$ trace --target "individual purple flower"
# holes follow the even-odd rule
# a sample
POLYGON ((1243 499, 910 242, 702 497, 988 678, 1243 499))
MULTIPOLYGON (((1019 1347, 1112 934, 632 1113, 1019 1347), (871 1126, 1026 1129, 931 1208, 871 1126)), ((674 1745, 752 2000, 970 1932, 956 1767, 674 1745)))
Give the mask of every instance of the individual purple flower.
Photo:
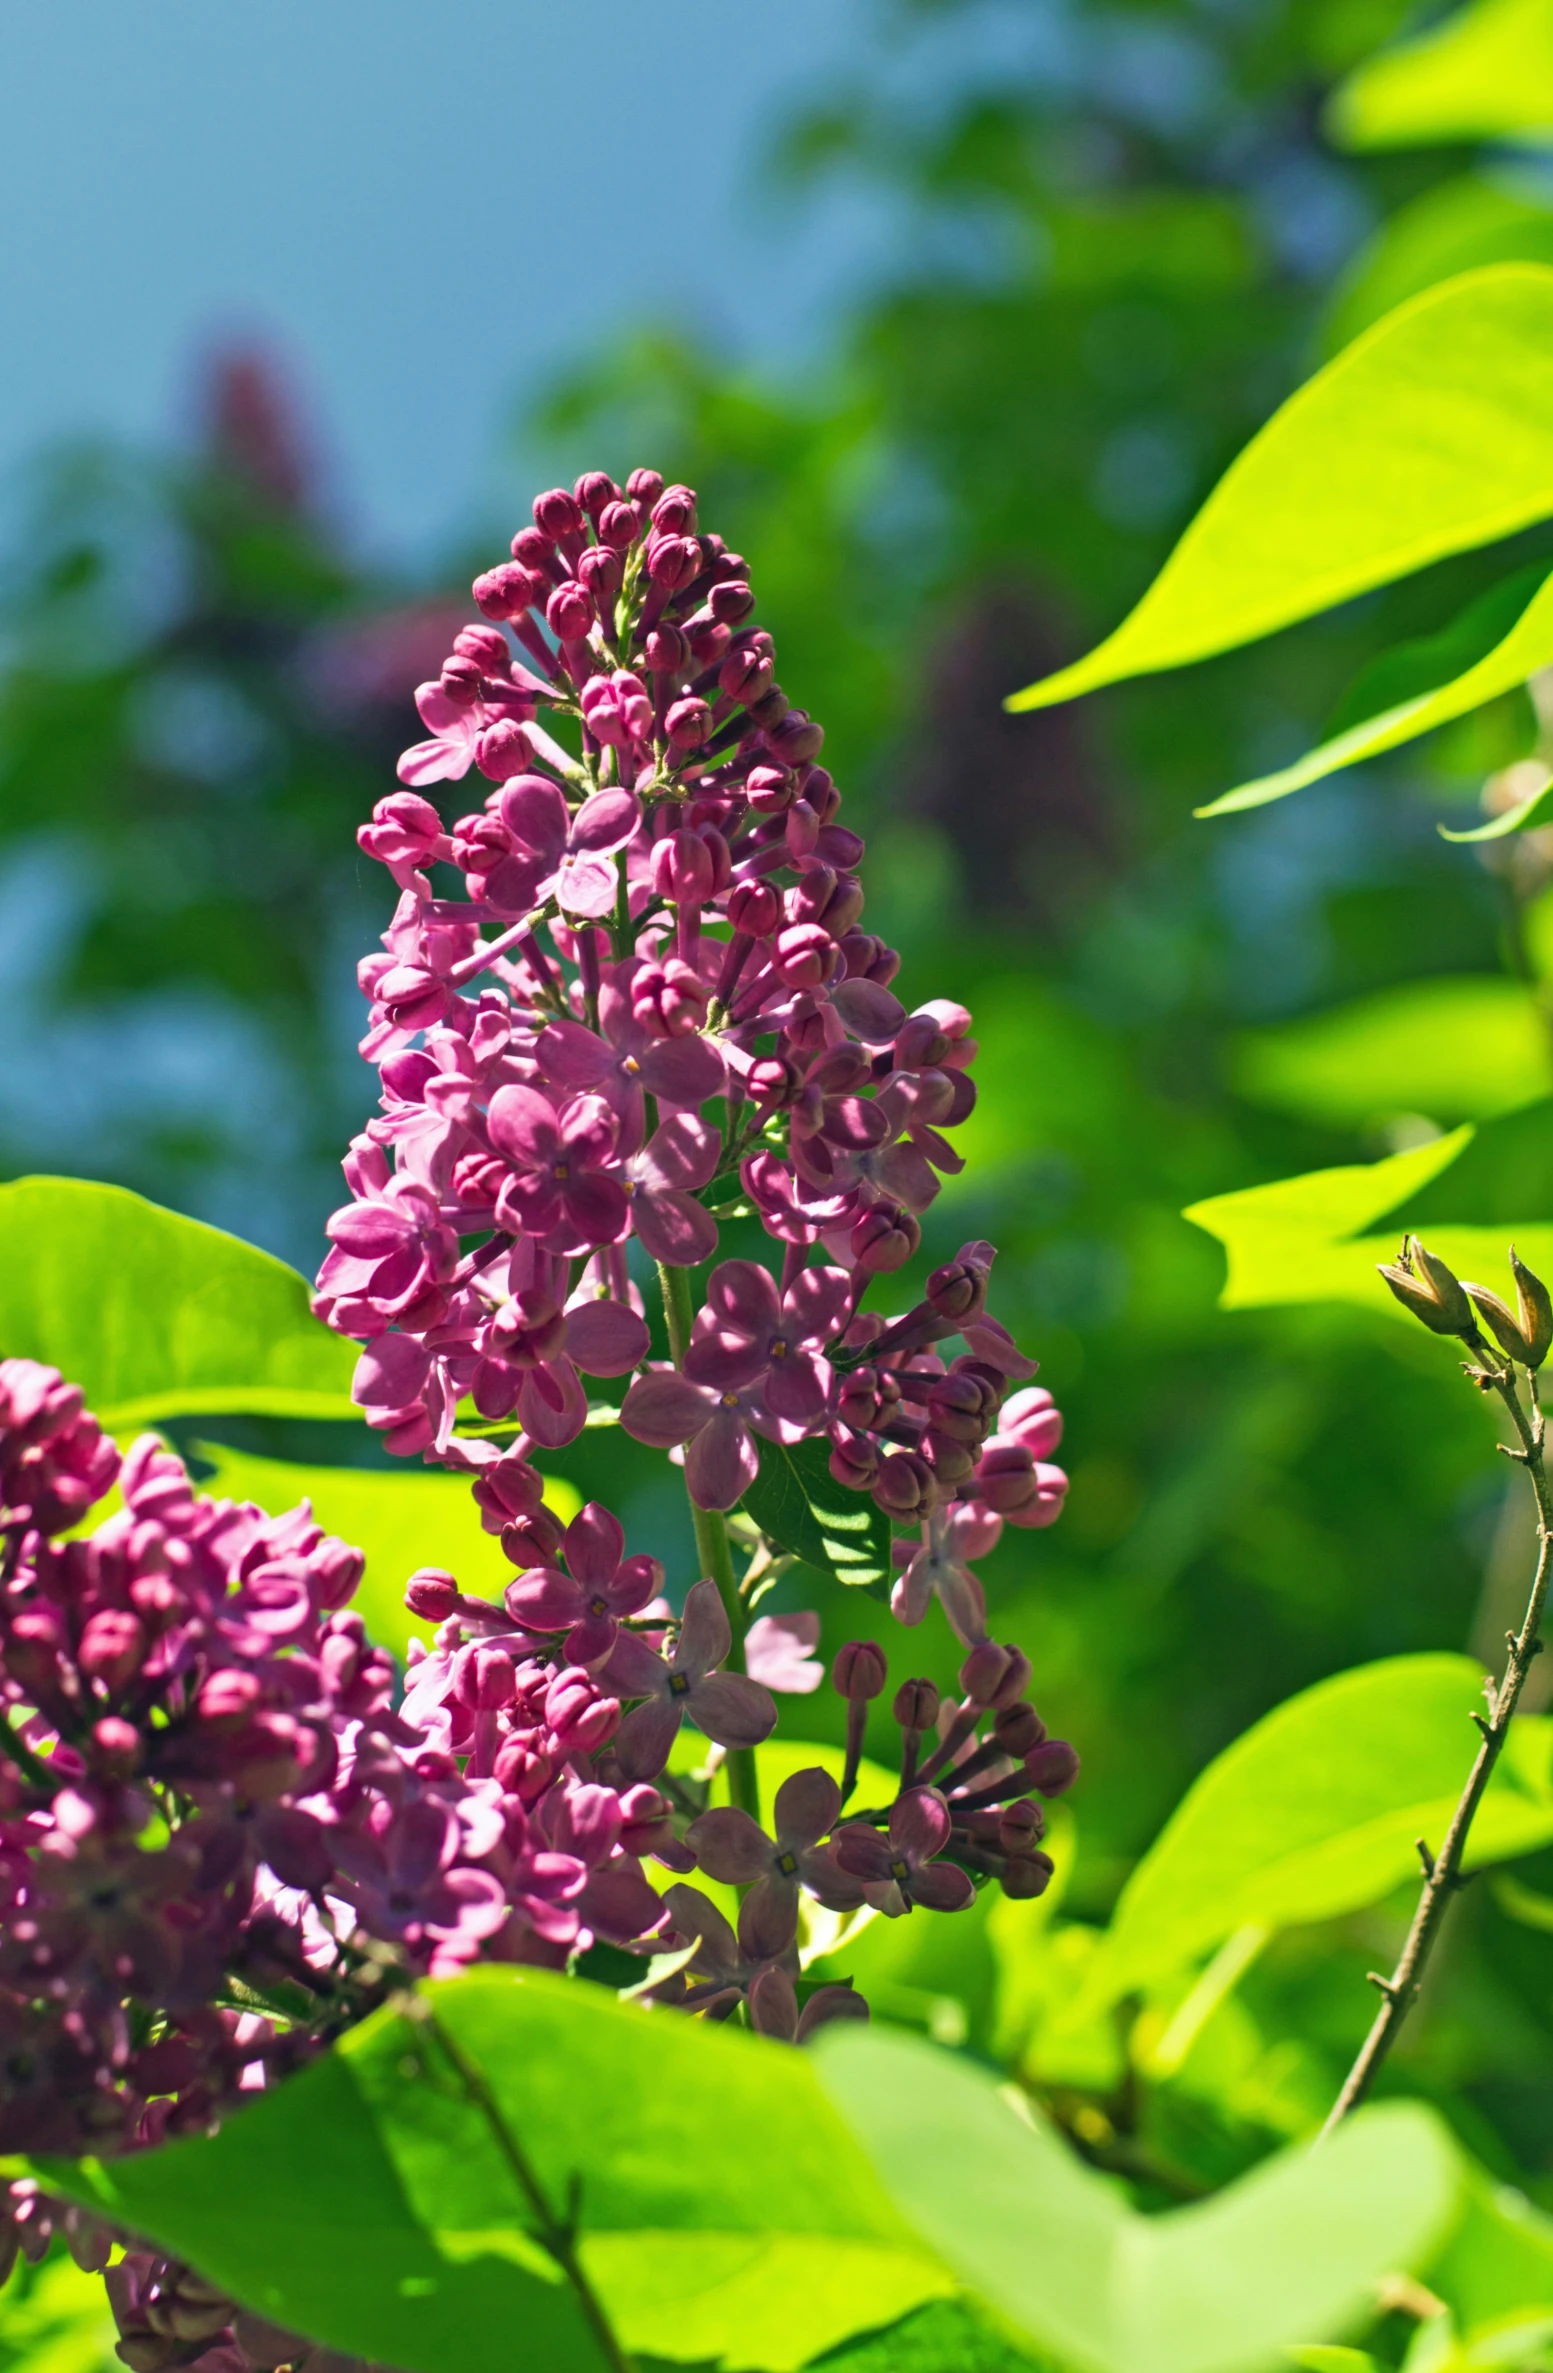
POLYGON ((698 1033, 670 1037, 657 1034, 634 1012, 629 995, 633 962, 620 965, 602 982, 598 1000, 599 1028, 596 1032, 570 1020, 551 1021, 540 1034, 535 1052, 548 1082, 564 1093, 594 1091, 606 1097, 620 1115, 627 1143, 640 1144, 645 1120, 644 1096, 652 1095, 661 1107, 693 1111, 725 1089, 725 1059, 712 1041, 698 1033))
POLYGON ((500 1088, 492 1099, 488 1120, 491 1141, 510 1168, 497 1200, 497 1218, 510 1229, 543 1239, 548 1250, 573 1253, 615 1241, 626 1232, 630 1208, 615 1167, 620 1122, 600 1096, 572 1097, 557 1110, 536 1088, 516 1084, 500 1088))
POLYGON ((621 1424, 634 1438, 658 1449, 685 1446, 686 1487, 698 1507, 723 1512, 735 1506, 759 1471, 755 1431, 778 1443, 802 1439, 805 1428, 775 1418, 765 1407, 760 1384, 722 1391, 693 1381, 671 1368, 654 1368, 634 1380, 621 1407, 621 1424))
POLYGON ((640 1699, 624 1717, 613 1745, 627 1781, 651 1781, 665 1768, 674 1739, 687 1715, 707 1737, 725 1748, 753 1747, 769 1736, 776 1724, 776 1707, 767 1689, 744 1675, 720 1670, 732 1648, 732 1630, 714 1581, 701 1579, 688 1592, 674 1653, 667 1663, 631 1632, 621 1632, 601 1678, 622 1699, 640 1699))
POLYGON ((520 669, 505 685, 485 678, 471 697, 451 688, 447 679, 427 681, 418 687, 414 698, 422 721, 430 730, 430 738, 410 747, 401 755, 396 770, 402 783, 416 788, 439 780, 461 780, 482 757, 481 745, 487 731, 498 725, 521 725, 534 717, 536 696, 545 687, 520 669))
POLYGON ((558 786, 547 778, 525 773, 504 784, 497 810, 522 853, 531 859, 534 869, 534 904, 553 899, 564 913, 590 918, 608 915, 615 906, 619 889, 613 857, 632 838, 642 818, 635 795, 622 789, 599 790, 586 798, 573 817, 558 786))
POLYGON ((835 1851, 839 1866, 862 1882, 864 1895, 874 1907, 892 1918, 919 1905, 947 1912, 965 1908, 974 1900, 974 1883, 963 1869, 934 1860, 949 1840, 952 1819, 942 1796, 932 1787, 917 1787, 902 1793, 890 1811, 887 1836, 865 1823, 848 1823, 836 1834, 835 1851))
POLYGON ((734 2010, 745 1991, 768 1963, 760 1948, 762 1941, 752 1928, 746 1904, 740 1906, 737 1934, 710 1899, 690 1885, 678 1882, 665 1890, 663 1901, 680 1947, 695 1943, 697 1950, 688 1967, 667 1980, 662 1997, 715 2019, 725 2018, 734 2010))
POLYGON ((620 1619, 636 1614, 661 1592, 665 1573, 659 1561, 642 1553, 626 1559, 624 1530, 612 1513, 590 1501, 566 1529, 562 1554, 569 1573, 550 1565, 531 1567, 506 1587, 505 1606, 516 1624, 536 1633, 567 1631, 565 1654, 569 1665, 586 1668, 602 1661, 616 1645, 620 1619))
POLYGON ((850 1282, 840 1269, 803 1269, 782 1296, 768 1271, 753 1261, 735 1260, 721 1263, 708 1280, 705 1305, 696 1320, 683 1366, 687 1378, 724 1392, 758 1385, 768 1414, 805 1429, 823 1412, 831 1390, 832 1370, 821 1349, 839 1330, 850 1304, 850 1282))
POLYGON ((436 1194, 414 1179, 395 1178, 376 1199, 355 1202, 332 1215, 326 1227, 333 1246, 319 1273, 318 1293, 329 1298, 348 1298, 352 1304, 376 1312, 385 1327, 446 1285, 459 1261, 458 1237, 441 1219, 436 1194))
POLYGON ((908 1560, 891 1593, 891 1609, 899 1621, 913 1626, 922 1620, 935 1591, 958 1638, 969 1648, 987 1638, 987 1609, 982 1585, 970 1568, 970 1561, 988 1555, 996 1547, 1002 1531, 1002 1518, 983 1502, 956 1502, 930 1513, 921 1527, 921 1546, 908 1554, 908 1560))
POLYGON ((506 1924, 510 1908, 502 1883, 491 1871, 458 1861, 461 1827, 450 1805, 428 1795, 415 1798, 377 1827, 363 1831, 342 1823, 334 1839, 339 1874, 333 1884, 353 1905, 369 1934, 386 1939, 400 1939, 412 1947, 442 1948, 468 1945, 469 1954, 506 1924))
POLYGON ((782 1615, 758 1616, 750 1625, 745 1638, 746 1671, 770 1690, 784 1694, 810 1694, 819 1687, 826 1668, 814 1655, 820 1637, 821 1625, 818 1613, 804 1610, 782 1615))
POLYGON ((829 1774, 816 1767, 792 1775, 778 1790, 773 1809, 774 1840, 738 1806, 717 1807, 699 1816, 686 1833, 686 1841, 708 1875, 722 1883, 750 1888, 745 1904, 762 1959, 785 1951, 795 1935, 801 1887, 835 1910, 856 1909, 863 1899, 861 1886, 830 1858, 815 1851, 838 1819, 842 1803, 841 1788, 829 1774))
POLYGON ((693 1192, 709 1183, 716 1170, 722 1149, 721 1133, 695 1112, 676 1112, 662 1122, 645 1147, 623 1165, 633 1230, 653 1259, 671 1266, 694 1267, 708 1260, 718 1247, 718 1224, 693 1192))

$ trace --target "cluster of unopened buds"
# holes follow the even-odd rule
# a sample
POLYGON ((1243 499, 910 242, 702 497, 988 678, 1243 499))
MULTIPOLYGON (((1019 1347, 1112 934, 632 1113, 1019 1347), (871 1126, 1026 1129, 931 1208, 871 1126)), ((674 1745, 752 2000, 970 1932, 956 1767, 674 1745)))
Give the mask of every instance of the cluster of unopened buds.
MULTIPOLYGON (((429 732, 359 838, 399 884, 384 953, 362 966, 382 1109, 352 1146, 315 1307, 361 1346, 354 1397, 389 1449, 461 1472, 514 1571, 500 1599, 477 1598, 440 1568, 412 1576, 405 1600, 429 1630, 400 1674, 349 1606, 362 1560, 311 1521, 204 1498, 155 1436, 119 1455, 60 1376, 29 1361, 0 1362, 0 2150, 100 2153, 201 2129, 314 2053, 398 1986, 498 1959, 619 1981, 624 1955, 670 1961, 630 1990, 792 2042, 866 2003, 803 1972, 837 1922, 966 1907, 985 1883, 1030 1897, 1050 1878, 1040 1802, 1072 1784, 1078 1760, 1028 1703, 1029 1660, 993 1639, 976 1566, 1011 1524, 1040 1528, 1061 1512, 1060 1414, 986 1301, 993 1247, 971 1241, 895 1314, 863 1305, 919 1252, 922 1214, 960 1161, 943 1134, 972 1111, 970 1015, 954 1004, 901 1005, 895 953, 860 928, 862 841, 842 825, 817 726, 782 695, 740 559, 697 530, 694 495, 643 472, 540 497, 507 562, 475 582, 481 614, 417 701, 429 732), (888 1686, 884 1652, 867 1640, 840 1649, 831 1676, 847 1707, 845 1766, 790 1776, 761 1821, 753 1752, 776 1728, 775 1690, 813 1687, 819 1616, 754 1617, 757 1592, 794 1557, 742 1508, 768 1449, 802 1445, 895 1527, 893 1611, 915 1625, 936 1594, 963 1650, 958 1696, 910 1679, 894 1695, 900 1776, 878 1803, 856 1803, 869 1708, 888 1686), (573 1441, 591 1417, 681 1461, 703 1570, 669 1579, 597 1503, 560 1524, 532 1455, 573 1441), (481 808, 446 818, 424 793, 477 771, 491 787, 481 808), (692 1879, 742 1889, 735 1927, 692 1879), (654 1358, 643 1284, 662 1308, 669 1359, 654 1358), (582 1376, 631 1381, 591 1413, 582 1376), (89 1532, 76 1529, 115 1483, 123 1505, 89 1532)), ((235 2313, 191 2271, 133 2247, 108 2276, 132 2373, 302 2364, 306 2346, 235 2313)), ((9 2248, 35 2254, 61 2228, 84 2264, 107 2265, 113 2240, 22 2183, 10 2192, 9 2248)))

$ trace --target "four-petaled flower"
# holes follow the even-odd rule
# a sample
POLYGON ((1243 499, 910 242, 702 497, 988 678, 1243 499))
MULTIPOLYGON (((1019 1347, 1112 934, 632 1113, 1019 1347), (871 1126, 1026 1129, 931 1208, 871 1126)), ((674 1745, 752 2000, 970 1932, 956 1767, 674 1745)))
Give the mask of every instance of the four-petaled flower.
POLYGON ((806 1888, 833 1911, 856 1909, 863 1900, 863 1888, 829 1857, 815 1850, 837 1821, 842 1801, 840 1786, 817 1766, 792 1775, 777 1791, 773 1812, 774 1840, 745 1812, 736 1806, 717 1807, 699 1816, 686 1833, 686 1841, 709 1876, 723 1883, 750 1887, 744 1906, 763 1959, 785 1951, 796 1933, 800 1888, 806 1888))
POLYGON ((720 1671, 732 1647, 732 1631, 715 1583, 704 1578, 687 1593, 677 1644, 667 1663, 633 1633, 621 1632, 601 1677, 621 1699, 641 1699, 624 1717, 613 1745, 627 1780, 650 1780, 664 1769, 673 1741, 687 1714, 712 1741, 727 1748, 752 1747, 768 1737, 776 1724, 776 1707, 768 1691, 745 1675, 720 1671))
POLYGON ((642 818, 635 794, 617 788, 597 791, 584 800, 573 816, 557 784, 535 775, 522 775, 505 785, 498 802, 500 817, 533 867, 533 904, 552 899, 564 913, 591 918, 608 915, 616 905, 618 886, 613 856, 630 840, 642 818))
POLYGON ((843 1269, 801 1269, 783 1296, 767 1270, 756 1262, 736 1259, 721 1263, 708 1280, 705 1304, 695 1322, 684 1365, 685 1376, 723 1392, 760 1384, 764 1406, 772 1416, 807 1429, 826 1407, 833 1374, 821 1348, 837 1333, 850 1304, 851 1282, 843 1269))
POLYGON ((566 1529, 562 1551, 569 1574, 550 1566, 533 1566, 508 1585, 504 1602, 515 1623, 531 1632, 550 1633, 569 1627, 565 1647, 567 1663, 575 1668, 596 1665, 612 1651, 619 1635, 619 1619, 639 1613, 663 1589, 664 1569, 656 1559, 644 1554, 624 1558, 625 1534, 616 1517, 598 1503, 588 1503, 566 1529))
POLYGON ((934 1861, 950 1838, 951 1816, 943 1797, 932 1787, 918 1787, 901 1794, 890 1811, 887 1834, 863 1823, 848 1823, 836 1834, 835 1851, 839 1866, 862 1882, 864 1896, 877 1910, 894 1917, 918 1905, 947 1912, 967 1907, 974 1898, 974 1885, 968 1874, 956 1866, 934 1861))
POLYGON ((497 1198, 497 1218, 504 1225, 540 1239, 548 1251, 571 1254, 618 1240, 626 1231, 630 1211, 625 1191, 613 1168, 619 1134, 619 1118, 600 1096, 573 1097, 556 1110, 542 1092, 516 1083, 497 1089, 487 1117, 492 1143, 510 1167, 497 1198))

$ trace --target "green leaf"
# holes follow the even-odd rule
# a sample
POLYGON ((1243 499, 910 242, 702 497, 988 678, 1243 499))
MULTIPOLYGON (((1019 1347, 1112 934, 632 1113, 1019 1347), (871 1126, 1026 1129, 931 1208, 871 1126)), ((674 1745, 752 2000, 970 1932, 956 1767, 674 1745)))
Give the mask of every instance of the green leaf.
MULTIPOLYGON (((197 1444, 196 1454, 216 1470, 199 1488, 212 1495, 253 1502, 274 1516, 308 1499, 318 1524, 366 1554, 365 1572, 352 1603, 364 1616, 371 1638, 401 1654, 412 1637, 425 1637, 430 1627, 411 1618, 403 1602, 404 1583, 419 1566, 438 1566, 453 1572, 464 1591, 498 1599, 516 1572, 494 1535, 484 1532, 468 1478, 407 1468, 400 1472, 292 1464, 217 1445, 197 1444)), ((567 1481, 550 1476, 545 1483, 545 1502, 564 1523, 578 1512, 581 1494, 567 1481)))
POLYGON ((34 2269, 20 2260, 0 2293, 0 2368, 9 2373, 63 2373, 122 2373, 115 2351, 117 2332, 100 2276, 83 2273, 61 2250, 34 2269))
POLYGON ((815 2041, 822 2079, 867 2147, 888 2190, 968 2284, 1040 2349, 1087 2373, 1227 2373, 1261 2364, 1280 2347, 1340 2330, 1371 2306, 1375 2281, 1424 2258, 1453 2211, 1460 2186, 1455 2151, 1439 2122, 1421 2106, 1403 2102, 1362 2111, 1315 2154, 1305 2145, 1283 2153, 1205 2203, 1147 2219, 1132 2211, 1114 2184, 1086 2169, 1027 2101, 1014 2105, 989 2072, 883 2029, 839 2036, 834 2029, 815 2041))
MULTIPOLYGON (((1420 1872, 1415 1840, 1439 1844, 1469 1772, 1478 1741, 1470 1716, 1482 1707, 1482 1667, 1471 1658, 1442 1653, 1398 1656, 1334 1676, 1286 1701, 1241 1736, 1201 1774, 1125 1886, 1087 1988, 1092 1999, 1115 1999, 1195 1962, 1243 1927, 1277 1928, 1332 1918, 1379 1900, 1420 1872)), ((1472 1869, 1515 1857, 1553 1841, 1553 1717, 1521 1716, 1476 1816, 1465 1856, 1472 1869)))
MULTIPOLYGON (((1415 1327, 1377 1273, 1377 1263, 1393 1259, 1403 1230, 1417 1226, 1457 1274, 1506 1290, 1506 1245, 1513 1240, 1522 1258, 1541 1275, 1553 1277, 1553 1224, 1520 1222, 1502 1209, 1505 1178, 1520 1188, 1513 1164, 1503 1163, 1504 1178, 1495 1179, 1495 1156, 1521 1139, 1547 1140, 1553 1109, 1543 1102, 1475 1127, 1470 1125, 1374 1164, 1343 1166, 1214 1197, 1189 1207, 1183 1216, 1224 1243, 1228 1268, 1219 1307, 1233 1309, 1328 1301, 1355 1303, 1415 1327)), ((1531 1188, 1515 1206, 1519 1211, 1546 1209, 1545 1162, 1533 1163, 1531 1188)))
POLYGON ((826 2355, 817 2373, 1029 2373, 1032 2360, 964 2298, 930 2302, 884 2332, 868 2334, 826 2355))
POLYGON ((743 1497, 742 1506, 769 1537, 806 1564, 846 1585, 879 1587, 890 1577, 890 1529, 886 1518, 867 1494, 849 1490, 830 1477, 825 1443, 810 1438, 788 1448, 762 1439, 759 1443, 759 1473, 743 1497))
POLYGON ((1492 263, 1518 261, 1553 264, 1553 210, 1535 181, 1470 173, 1437 184, 1389 215, 1343 275, 1331 300, 1322 332, 1325 353, 1333 354, 1401 303, 1448 278, 1492 263))
POLYGON ((173 1416, 229 1412, 360 1420, 348 1394, 357 1351, 312 1318, 304 1278, 273 1257, 215 1228, 160 1208, 121 1188, 63 1178, 33 1177, 0 1188, 0 1356, 25 1356, 51 1364, 84 1388, 88 1405, 109 1430, 123 1432, 173 1416))
MULTIPOLYGON (((786 2046, 619 2002, 603 1989, 538 1971, 487 1967, 422 1990, 464 2056, 478 2067, 557 2214, 576 2199, 581 2260, 624 2347, 650 2356, 788 2373, 857 2331, 885 2323, 955 2286, 903 2222, 821 2087, 810 2059, 786 2046)), ((386 2007, 315 2064, 228 2121, 219 2134, 110 2162, 48 2163, 48 2182, 188 2259, 255 2311, 339 2349, 422 2373, 508 2373, 517 2359, 554 2373, 592 2373, 599 2359, 573 2302, 535 2238, 535 2218, 489 2128, 426 2027, 386 2007)))
MULTIPOLYGON (((1266 805, 1340 769, 1379 755, 1476 708, 1526 680, 1553 659, 1553 574, 1540 562, 1492 587, 1441 632, 1397 647, 1374 660, 1344 698, 1328 738, 1289 767, 1241 785, 1194 812, 1204 819, 1266 805)), ((1447 838, 1483 838, 1517 827, 1498 819, 1481 831, 1447 838)))
POLYGON ((1442 825, 1436 827, 1445 840, 1458 843, 1470 843, 1491 841, 1542 826, 1553 817, 1553 781, 1530 794, 1519 803, 1476 828, 1459 831, 1451 830, 1442 825))
POLYGON ((1530 989, 1502 975, 1429 978, 1397 984, 1322 1013, 1241 1035, 1234 1048, 1233 1079, 1236 1090, 1250 1101, 1325 1125, 1368 1126, 1401 1114, 1425 1115, 1440 1125, 1489 1117, 1553 1092, 1553 1067, 1546 1022, 1530 989))
POLYGON ((1012 697, 1014 710, 1046 706, 1125 677, 1176 667, 1249 642, 1455 552, 1503 537, 1553 511, 1553 269, 1511 263, 1471 272, 1422 293, 1357 339, 1285 403, 1230 467, 1130 617, 1087 658, 1012 697))
POLYGON ((1468 2333, 1527 2307, 1553 2309, 1553 2222, 1520 2193, 1490 2179, 1481 2168, 1469 2164, 1465 2171, 1463 2215, 1441 2251, 1425 2270, 1429 2286, 1448 2304, 1459 2327, 1468 2333))
POLYGON ((1338 144, 1353 149, 1372 149, 1553 132, 1553 21, 1543 0, 1477 0, 1419 38, 1367 60, 1338 87, 1327 107, 1327 130, 1338 144))

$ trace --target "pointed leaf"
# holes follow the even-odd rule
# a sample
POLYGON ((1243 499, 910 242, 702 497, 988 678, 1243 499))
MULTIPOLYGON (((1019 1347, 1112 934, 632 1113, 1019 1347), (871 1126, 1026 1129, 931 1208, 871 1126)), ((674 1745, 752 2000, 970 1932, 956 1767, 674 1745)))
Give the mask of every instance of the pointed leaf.
MULTIPOLYGON (((1329 1919, 1378 1900, 1418 1873, 1417 1838, 1438 1845, 1469 1773, 1478 1740, 1470 1715, 1482 1707, 1482 1667, 1471 1658, 1445 1653, 1390 1658, 1333 1677, 1291 1698, 1243 1734, 1201 1774, 1125 1886, 1085 1992, 1093 2000, 1113 2000, 1194 1963, 1243 1927, 1277 1928, 1329 1919)), ((1482 1867, 1553 1842, 1553 1717, 1520 1716, 1474 1821, 1466 1856, 1468 1867, 1482 1867)))
POLYGON ((887 2188, 967 2283, 1047 2356, 1088 2373, 1235 2373, 1267 2363, 1280 2347, 1339 2331, 1372 2307, 1374 2284, 1387 2274, 1419 2265, 1456 2210, 1461 2180, 1456 2149, 1432 2112, 1407 2102, 1360 2111, 1317 2153, 1295 2145, 1204 2203, 1156 2217, 1139 2217, 1111 2182, 1086 2168, 1027 2101, 1012 2105, 989 2071, 885 2029, 839 2035, 832 2029, 813 2046, 825 2085, 865 2144, 887 2188))
POLYGON ((361 1420, 348 1395, 357 1351, 311 1317, 305 1280, 279 1260, 217 1229, 161 1208, 121 1188, 72 1179, 33 1177, 0 1188, 0 1356, 25 1356, 51 1364, 85 1389, 87 1404, 110 1430, 125 1432, 170 1416, 227 1412, 361 1420))
MULTIPOLYGON (((556 2214, 575 2201, 583 2265, 627 2351, 780 2373, 955 2286, 896 2211, 802 2053, 754 2037, 618 2002, 606 1989, 544 1972, 488 1967, 422 1990, 467 2062, 474 2063, 556 2214)), ((557 2373, 594 2373, 598 2352, 537 2241, 534 2209, 434 2034, 389 2006, 352 2032, 325 2058, 228 2120, 219 2134, 108 2162, 47 2163, 49 2183, 180 2254, 268 2319, 410 2373, 506 2373, 516 2360, 557 2373)))
POLYGON ((1553 1091, 1553 1059, 1546 1023, 1530 988, 1501 974, 1407 981, 1296 1020, 1241 1034, 1235 1045, 1233 1076, 1237 1091, 1251 1101, 1325 1125, 1366 1126, 1403 1114, 1423 1115, 1442 1125, 1504 1113, 1553 1091))
POLYGON ((1387 216, 1344 273, 1333 296, 1323 329, 1323 351, 1330 356, 1406 300, 1446 279, 1491 263, 1517 261, 1553 264, 1553 207, 1530 175, 1509 179, 1501 169, 1491 177, 1473 172, 1436 184, 1387 216))
POLYGON ((1455 552, 1498 539, 1553 511, 1553 269, 1519 264, 1489 266, 1430 289, 1373 326, 1289 399, 1232 465, 1129 618, 1087 658, 1012 697, 1014 710, 1046 706, 1127 676, 1173 668, 1246 643, 1455 552))
POLYGON ((1452 831, 1442 825, 1437 827, 1442 837, 1448 841, 1469 843, 1496 840, 1506 836, 1540 827, 1553 818, 1553 780, 1517 804, 1476 829, 1452 831))
MULTIPOLYGON (((1237 787, 1194 813, 1206 818, 1266 805, 1336 771, 1382 753, 1466 713, 1519 684, 1553 660, 1553 576, 1541 562, 1490 589, 1440 633, 1403 645, 1374 661, 1345 698, 1329 737, 1291 766, 1237 787)), ((1445 835, 1449 838, 1490 838, 1517 826, 1498 819, 1478 832, 1445 835)))
POLYGON ((1337 144, 1357 150, 1553 132, 1553 22, 1543 0, 1475 0, 1421 37, 1365 61, 1336 91, 1327 110, 1327 129, 1337 144))
POLYGON ((811 1438, 787 1447, 761 1439, 759 1473, 744 1495, 742 1506, 769 1537, 805 1563, 843 1583, 880 1590, 891 1574, 889 1522, 868 1495, 847 1489, 830 1476, 825 1442, 811 1438))

